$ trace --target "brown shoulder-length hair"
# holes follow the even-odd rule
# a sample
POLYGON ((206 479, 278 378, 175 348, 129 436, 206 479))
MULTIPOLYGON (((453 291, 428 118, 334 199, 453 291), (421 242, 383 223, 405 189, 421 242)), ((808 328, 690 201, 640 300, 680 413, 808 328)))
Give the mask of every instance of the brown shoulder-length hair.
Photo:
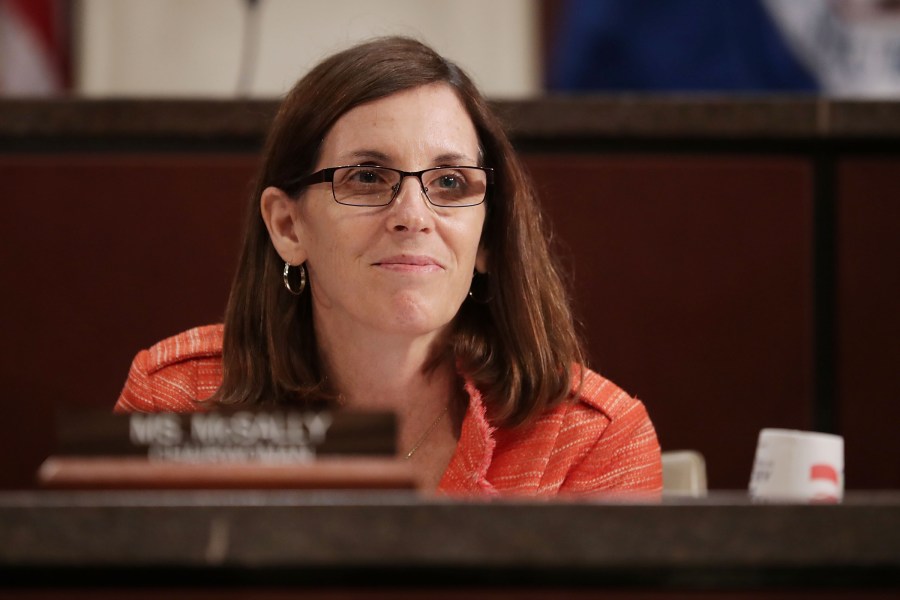
POLYGON ((568 296, 557 266, 550 252, 535 191, 499 122, 468 76, 457 66, 417 40, 391 36, 358 45, 325 59, 294 86, 281 105, 266 141, 261 169, 249 202, 242 248, 226 311, 223 349, 224 379, 213 400, 223 404, 318 403, 335 399, 321 368, 313 324, 311 294, 291 295, 282 285, 283 262, 272 245, 259 208, 261 194, 268 185, 282 188, 293 196, 300 196, 290 183, 313 170, 322 141, 335 122, 354 107, 413 87, 442 82, 456 91, 475 126, 483 154, 483 165, 495 168, 495 182, 487 202, 487 215, 481 242, 487 250, 489 269, 477 298, 467 297, 453 323, 446 347, 438 350, 436 360, 452 360, 482 392, 491 422, 499 426, 517 426, 569 395, 573 365, 583 362, 581 346, 575 331, 568 296))

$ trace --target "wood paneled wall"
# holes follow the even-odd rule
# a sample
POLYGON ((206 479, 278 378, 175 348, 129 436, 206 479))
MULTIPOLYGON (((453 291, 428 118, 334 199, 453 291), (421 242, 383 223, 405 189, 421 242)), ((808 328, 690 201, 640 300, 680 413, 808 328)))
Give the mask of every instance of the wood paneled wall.
POLYGON ((0 453, 0 485, 6 487, 32 486, 37 465, 52 450, 56 407, 112 407, 125 380, 131 359, 142 348, 194 325, 221 321, 235 263, 242 211, 256 160, 256 156, 67 154, 52 156, 0 156, 0 204, 4 208, 0 277, 5 283, 3 297, 4 330, 0 343, 0 367, 4 384, 2 432, 8 452, 0 453))
POLYGON ((541 191, 560 252, 570 265, 576 299, 594 368, 646 402, 664 449, 697 449, 705 454, 710 482, 717 487, 739 488, 747 486, 760 427, 811 428, 812 393, 810 354, 812 346, 811 236, 812 173, 810 165, 800 159, 751 156, 642 156, 528 155, 527 162, 541 191))
MULTIPOLYGON (((707 456, 711 488, 746 488, 758 431, 764 427, 814 428, 815 293, 813 243, 816 199, 821 183, 814 158, 801 153, 753 152, 569 152, 528 150, 524 156, 544 199, 554 242, 573 278, 573 292, 594 367, 646 402, 665 449, 695 448, 707 456)), ((0 205, 4 210, 0 257, 4 327, 0 345, 0 374, 5 384, 1 433, 8 451, 0 454, 0 487, 31 487, 36 467, 51 449, 55 405, 112 407, 137 350, 188 327, 220 320, 235 262, 241 221, 257 158, 255 151, 226 154, 204 151, 158 154, 137 149, 128 152, 0 153, 0 205)), ((873 157, 845 157, 834 162, 836 225, 835 397, 838 430, 847 437, 847 483, 850 488, 900 488, 900 469, 893 447, 893 425, 900 418, 898 377, 900 316, 895 299, 900 288, 900 186, 900 157, 891 154, 873 157)))

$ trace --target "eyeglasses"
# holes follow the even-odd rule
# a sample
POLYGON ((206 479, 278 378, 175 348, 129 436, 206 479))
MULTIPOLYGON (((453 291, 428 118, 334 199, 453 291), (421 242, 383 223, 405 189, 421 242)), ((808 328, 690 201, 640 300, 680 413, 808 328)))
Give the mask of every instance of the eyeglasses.
POLYGON ((431 204, 438 207, 462 207, 475 206, 484 202, 488 190, 493 183, 493 168, 458 166, 435 167, 415 172, 408 172, 387 167, 368 165, 357 165, 325 168, 291 183, 290 187, 298 189, 317 183, 331 182, 334 200, 343 205, 366 207, 388 206, 398 194, 405 177, 417 178, 426 197, 431 204))

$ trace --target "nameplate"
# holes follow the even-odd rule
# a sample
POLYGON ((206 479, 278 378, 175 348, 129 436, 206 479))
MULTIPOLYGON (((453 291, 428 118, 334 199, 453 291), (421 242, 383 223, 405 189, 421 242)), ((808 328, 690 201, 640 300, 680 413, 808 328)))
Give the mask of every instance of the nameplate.
POLYGON ((275 464, 311 462, 321 457, 352 456, 394 456, 396 451, 396 416, 390 413, 299 410, 252 410, 230 409, 191 414, 161 413, 120 415, 94 411, 66 411, 58 416, 58 456, 141 456, 157 462, 206 463, 262 462, 275 464))

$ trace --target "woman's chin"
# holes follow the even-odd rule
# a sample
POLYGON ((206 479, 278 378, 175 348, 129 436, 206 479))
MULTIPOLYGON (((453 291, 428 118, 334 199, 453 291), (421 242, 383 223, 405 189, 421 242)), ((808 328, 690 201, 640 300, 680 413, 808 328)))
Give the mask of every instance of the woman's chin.
POLYGON ((392 310, 383 320, 382 328, 398 334, 417 335, 427 335, 444 329, 451 321, 456 311, 448 308, 442 311, 438 310, 440 303, 431 299, 408 297, 403 297, 394 302, 392 310))

